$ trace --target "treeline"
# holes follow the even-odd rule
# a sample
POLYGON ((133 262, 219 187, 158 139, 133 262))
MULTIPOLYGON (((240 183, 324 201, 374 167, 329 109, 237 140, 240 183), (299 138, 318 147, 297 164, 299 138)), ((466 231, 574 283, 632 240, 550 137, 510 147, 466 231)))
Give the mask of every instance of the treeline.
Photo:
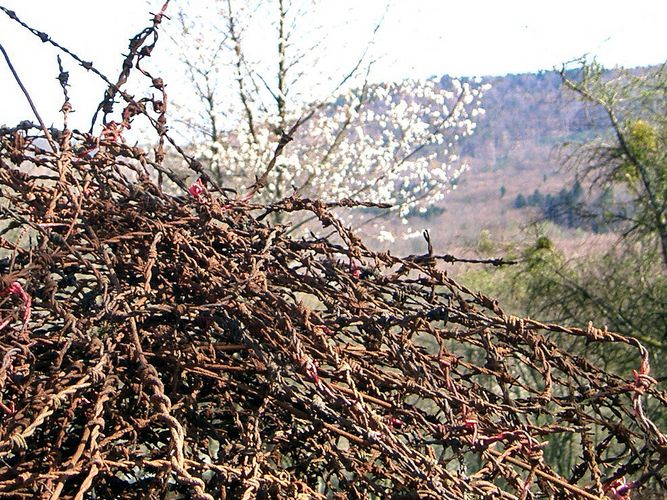
POLYGON ((570 188, 564 188, 555 194, 548 193, 544 194, 537 188, 529 195, 519 193, 512 204, 515 209, 523 209, 527 207, 534 207, 540 210, 539 218, 564 227, 585 229, 595 233, 605 233, 615 229, 618 221, 628 218, 624 207, 616 206, 612 189, 608 188, 595 195, 585 192, 578 179, 570 188))

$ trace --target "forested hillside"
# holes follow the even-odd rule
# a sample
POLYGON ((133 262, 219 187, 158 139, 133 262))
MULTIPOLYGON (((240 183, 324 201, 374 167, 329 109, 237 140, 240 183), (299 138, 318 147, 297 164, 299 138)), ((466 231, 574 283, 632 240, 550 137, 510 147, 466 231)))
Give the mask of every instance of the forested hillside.
POLYGON ((553 71, 534 74, 509 75, 484 79, 492 85, 485 95, 484 104, 486 115, 478 124, 475 135, 468 140, 464 146, 463 153, 479 160, 484 160, 489 167, 502 167, 507 160, 508 154, 517 146, 529 147, 553 144, 589 131, 596 121, 569 93, 563 91, 560 75, 553 71))
MULTIPOLYGON (((461 153, 471 168, 460 178, 458 185, 424 221, 412 221, 415 226, 422 224, 433 228, 436 241, 447 248, 463 249, 475 245, 482 234, 491 234, 494 239, 515 239, 521 227, 541 214, 540 207, 548 197, 557 198, 574 189, 573 175, 563 165, 565 157, 562 145, 569 142, 581 142, 606 132, 608 126, 600 112, 584 107, 572 94, 562 87, 560 75, 554 71, 485 78, 492 87, 485 93, 483 106, 486 112, 479 120, 474 134, 463 141, 461 153), (539 198, 539 203, 530 203, 531 195, 539 198), (526 203, 522 205, 518 197, 526 198, 526 203)), ((570 239, 577 237, 573 231, 565 231, 561 238, 570 239)), ((584 199, 590 194, 585 190, 580 194, 584 199)), ((447 84, 448 77, 443 77, 443 84, 447 84)))

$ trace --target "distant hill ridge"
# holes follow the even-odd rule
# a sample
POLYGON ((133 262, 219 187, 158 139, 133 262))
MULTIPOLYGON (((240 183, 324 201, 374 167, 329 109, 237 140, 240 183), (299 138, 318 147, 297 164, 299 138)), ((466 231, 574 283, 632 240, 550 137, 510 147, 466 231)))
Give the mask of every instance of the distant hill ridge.
MULTIPOLYGON (((554 71, 542 71, 537 73, 517 74, 485 78, 484 81, 491 84, 491 88, 486 92, 483 101, 483 107, 486 111, 485 115, 479 119, 474 135, 463 142, 462 156, 475 158, 474 164, 478 168, 491 168, 508 155, 510 149, 518 143, 532 143, 536 146, 546 145, 551 146, 571 136, 590 130, 592 123, 600 120, 594 120, 580 102, 576 101, 572 94, 564 91, 560 75, 554 71)), ((441 81, 445 85, 450 77, 443 77, 441 81)))
MULTIPOLYGON (((431 227, 437 241, 446 248, 467 247, 474 245, 482 231, 489 231, 492 237, 500 239, 514 238, 520 227, 530 221, 536 214, 535 208, 515 209, 514 202, 519 193, 526 196, 538 189, 542 195, 555 194, 572 187, 572 174, 563 169, 559 146, 566 142, 584 142, 609 129, 606 117, 598 110, 592 109, 579 102, 573 93, 564 88, 560 75, 555 71, 541 71, 536 73, 516 74, 484 78, 492 87, 485 93, 482 104, 486 113, 478 119, 475 133, 461 142, 461 158, 470 165, 470 169, 460 177, 456 189, 448 194, 436 210, 428 212, 435 215, 423 221, 413 221, 413 226, 431 227)), ((444 76, 440 81, 447 88, 450 77, 444 76)), ((633 68, 633 72, 643 72, 648 68, 633 68)))
MULTIPOLYGON (((540 71, 536 73, 512 74, 503 76, 485 77, 483 81, 491 84, 491 88, 484 95, 483 104, 486 114, 480 118, 474 136, 464 141, 462 155, 479 159, 494 160, 507 154, 509 149, 517 142, 525 141, 551 145, 559 144, 566 140, 585 138, 607 128, 606 116, 599 110, 592 109, 579 102, 571 91, 564 88, 560 74, 555 71, 540 71)), ((656 68, 648 67, 631 68, 630 72, 639 73, 656 68)), ((451 78, 443 75, 440 82, 446 86, 451 78)), ((576 70, 568 72, 568 77, 576 78, 576 70)), ((492 167, 496 161, 490 161, 492 167)), ((610 75, 615 70, 609 70, 610 75)))

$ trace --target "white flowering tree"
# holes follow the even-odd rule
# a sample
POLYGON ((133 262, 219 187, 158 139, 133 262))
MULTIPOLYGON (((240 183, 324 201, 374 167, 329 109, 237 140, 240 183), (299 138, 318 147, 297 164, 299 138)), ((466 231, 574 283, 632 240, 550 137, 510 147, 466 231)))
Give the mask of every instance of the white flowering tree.
MULTIPOLYGON (((258 2, 237 2, 227 0, 214 2, 218 15, 214 24, 206 20, 211 7, 202 10, 202 2, 185 6, 178 16, 180 31, 172 37, 179 42, 182 59, 188 69, 187 79, 194 88, 200 106, 195 114, 191 104, 181 103, 178 114, 190 131, 199 132, 195 152, 217 180, 227 186, 236 187, 240 194, 266 172, 279 142, 289 133, 291 140, 262 181, 263 187, 253 196, 256 201, 272 202, 293 194, 333 201, 347 198, 391 205, 390 212, 397 212, 404 221, 409 215, 425 211, 443 197, 466 167, 457 154, 457 143, 475 130, 475 117, 484 112, 480 105, 483 89, 479 81, 461 82, 453 79, 446 89, 436 79, 380 83, 371 82, 373 35, 380 25, 370 28, 368 39, 357 53, 344 47, 330 47, 321 20, 325 3, 281 0, 258 2), (349 54, 331 74, 321 75, 317 68, 336 66, 329 58, 342 53, 349 54)), ((365 211, 366 220, 378 214, 365 211)))

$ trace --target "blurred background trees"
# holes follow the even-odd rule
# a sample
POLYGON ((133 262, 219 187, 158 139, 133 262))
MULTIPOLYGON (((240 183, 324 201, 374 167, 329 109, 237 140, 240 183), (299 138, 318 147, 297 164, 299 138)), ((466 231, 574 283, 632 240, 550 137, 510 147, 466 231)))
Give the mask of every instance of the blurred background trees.
POLYGON ((643 242, 649 245, 657 245, 661 256, 663 270, 667 271, 667 76, 664 66, 644 74, 635 74, 629 71, 620 71, 612 78, 606 76, 601 66, 595 62, 589 63, 583 62, 577 80, 567 77, 565 71, 561 72, 564 84, 586 102, 603 110, 609 122, 611 134, 583 145, 575 151, 571 159, 581 178, 590 181, 591 188, 616 189, 621 192, 624 202, 621 207, 614 207, 606 216, 622 223, 623 237, 629 242, 643 242))
MULTIPOLYGON (((572 188, 564 190, 547 205, 543 199, 540 219, 564 222, 563 215, 589 228, 611 228, 617 237, 602 250, 578 256, 569 256, 557 248, 543 232, 544 225, 536 226, 537 235, 534 244, 522 250, 515 249, 523 258, 520 267, 503 271, 476 271, 468 274, 469 281, 513 303, 515 308, 540 319, 584 325, 590 322, 637 338, 654 351, 654 367, 663 376, 665 371, 661 363, 667 348, 667 131, 667 74, 664 66, 645 71, 605 70, 596 62, 580 61, 578 67, 560 72, 563 84, 588 106, 592 115, 606 118, 607 131, 586 142, 565 145, 566 165, 574 170, 576 181, 572 188)), ((614 362, 623 365, 624 359, 614 359, 605 352, 605 363, 614 362)), ((528 205, 528 199, 522 195, 514 204, 528 205)))
MULTIPOLYGON (((585 105, 585 114, 595 118, 595 135, 581 142, 565 144, 562 149, 564 162, 563 179, 571 171, 574 175, 573 183, 556 194, 520 193, 513 201, 513 210, 532 209, 537 220, 532 226, 532 243, 528 245, 504 244, 493 240, 485 230, 480 233, 476 252, 484 256, 504 255, 521 260, 519 265, 502 269, 475 269, 465 272, 462 278, 467 285, 496 297, 510 310, 544 321, 583 327, 590 324, 637 338, 651 351, 652 373, 661 384, 667 375, 664 361, 667 353, 667 261, 665 257, 665 232, 667 193, 667 135, 665 125, 667 114, 667 74, 664 67, 629 71, 621 70, 606 71, 595 62, 579 61, 579 66, 560 72, 564 86, 585 105), (591 246, 574 253, 550 237, 556 227, 586 232, 591 246), (604 233, 601 245, 594 237, 604 233)), ((595 343, 575 342, 569 347, 585 359, 630 379, 637 363, 615 349, 601 347, 595 343)), ((567 435, 551 451, 563 472, 571 470, 573 459, 582 453, 582 447, 567 435)), ((654 406, 646 410, 661 427, 667 423, 667 417, 654 406)), ((654 485, 655 491, 647 498, 662 498, 660 486, 654 485)))

